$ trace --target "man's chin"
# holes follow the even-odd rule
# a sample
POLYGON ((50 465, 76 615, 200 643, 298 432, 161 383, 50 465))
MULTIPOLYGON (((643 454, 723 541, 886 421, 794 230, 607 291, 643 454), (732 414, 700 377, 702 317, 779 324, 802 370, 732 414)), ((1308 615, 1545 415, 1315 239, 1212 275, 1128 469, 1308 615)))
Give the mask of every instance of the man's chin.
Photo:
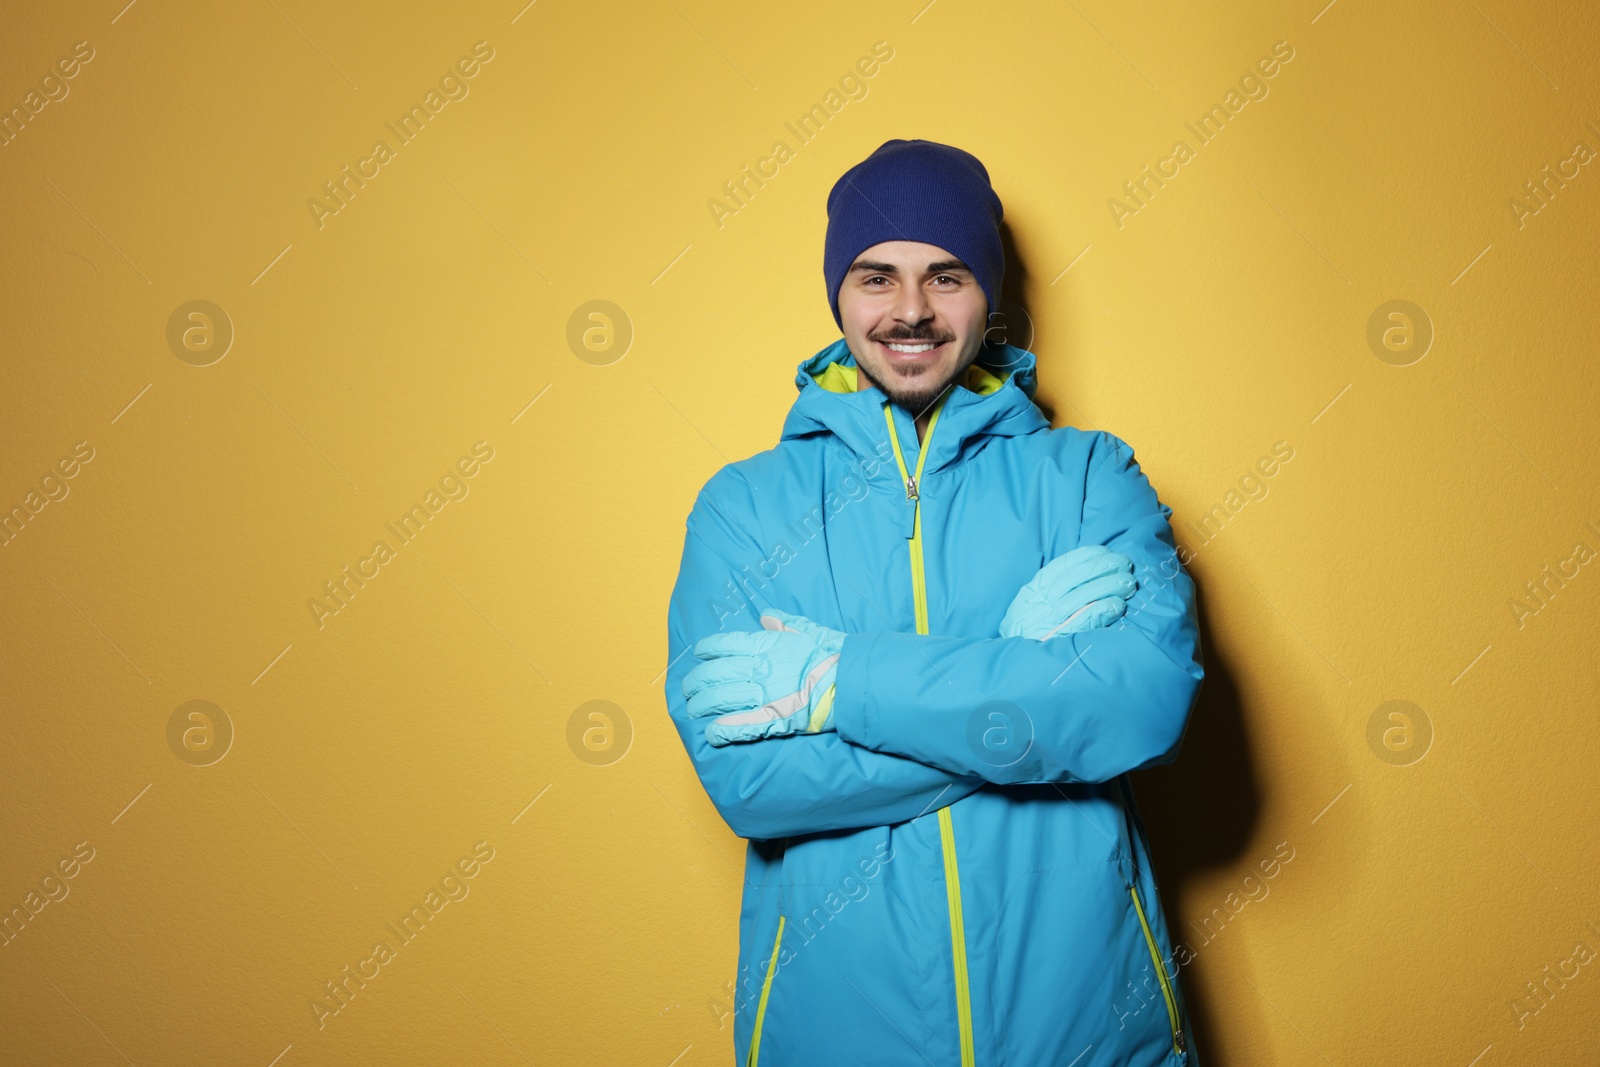
POLYGON ((873 378, 891 402, 917 415, 924 413, 945 391, 951 380, 931 372, 915 376, 894 376, 885 381, 882 377, 873 378))
POLYGON ((867 365, 857 356, 858 370, 864 370, 869 383, 875 385, 895 404, 919 414, 932 405, 965 368, 958 359, 954 363, 947 357, 932 363, 908 362, 898 367, 892 364, 867 365))
POLYGON ((913 395, 904 395, 888 394, 890 401, 915 417, 920 417, 928 412, 944 390, 930 394, 920 393, 913 395))

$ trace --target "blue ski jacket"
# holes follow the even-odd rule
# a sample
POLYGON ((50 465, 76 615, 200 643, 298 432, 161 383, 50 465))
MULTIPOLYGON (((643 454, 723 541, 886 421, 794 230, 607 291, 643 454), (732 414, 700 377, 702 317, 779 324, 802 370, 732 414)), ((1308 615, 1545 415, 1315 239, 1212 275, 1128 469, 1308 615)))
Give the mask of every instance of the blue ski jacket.
POLYGON ((1008 345, 989 345, 937 404, 920 446, 911 417, 875 387, 856 392, 856 362, 842 338, 798 365, 798 394, 775 447, 720 469, 702 487, 687 518, 681 565, 668 610, 667 707, 704 789, 733 832, 747 840, 733 1032, 736 1064, 757 1067, 869 1064, 875 1067, 1083 1067, 1197 1063, 1145 835, 1125 774, 1175 759, 1203 676, 1193 584, 1177 558, 1169 516, 1125 443, 1108 432, 1051 427, 1035 403, 1035 355, 1008 345), (759 630, 764 607, 800 614, 847 634, 837 668, 833 731, 713 747, 704 738, 705 719, 688 719, 682 687, 697 639, 724 630, 759 630), (1133 559, 1139 589, 1120 622, 1042 641, 998 636, 999 623, 1016 592, 1050 560, 1082 544, 1103 544, 1133 559))

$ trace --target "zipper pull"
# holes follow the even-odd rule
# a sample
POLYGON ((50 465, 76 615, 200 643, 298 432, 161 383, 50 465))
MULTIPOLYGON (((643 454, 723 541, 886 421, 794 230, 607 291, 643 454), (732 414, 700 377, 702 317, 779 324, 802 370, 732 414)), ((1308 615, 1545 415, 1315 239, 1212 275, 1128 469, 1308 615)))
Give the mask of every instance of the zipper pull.
POLYGON ((908 476, 906 480, 906 499, 909 501, 914 501, 919 499, 915 476, 908 476))

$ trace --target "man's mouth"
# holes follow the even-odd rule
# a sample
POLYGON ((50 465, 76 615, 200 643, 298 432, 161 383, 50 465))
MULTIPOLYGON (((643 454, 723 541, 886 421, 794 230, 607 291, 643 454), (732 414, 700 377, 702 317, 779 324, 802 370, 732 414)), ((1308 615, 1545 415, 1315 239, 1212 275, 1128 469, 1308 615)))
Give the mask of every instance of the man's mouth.
POLYGON ((902 356, 917 356, 930 354, 948 342, 927 340, 906 341, 902 340, 887 340, 877 342, 890 352, 902 356))

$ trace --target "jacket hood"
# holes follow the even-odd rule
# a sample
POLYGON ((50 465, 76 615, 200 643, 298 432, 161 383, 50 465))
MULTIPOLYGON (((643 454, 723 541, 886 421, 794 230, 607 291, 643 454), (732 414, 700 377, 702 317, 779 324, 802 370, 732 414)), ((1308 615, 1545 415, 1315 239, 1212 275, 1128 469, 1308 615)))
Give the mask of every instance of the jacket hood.
MULTIPOLYGON (((933 433, 924 472, 931 473, 962 455, 969 440, 981 436, 1021 436, 1049 428, 1049 422, 1033 401, 1036 387, 1036 357, 1032 352, 1010 345, 985 343, 975 360, 946 395, 933 433)), ((799 393, 784 423, 779 441, 824 432, 832 433, 861 457, 873 456, 888 436, 882 411, 888 396, 875 385, 856 392, 858 367, 844 337, 798 364, 795 382, 799 393)), ((901 442, 908 449, 917 447, 911 414, 896 405, 894 411, 901 442)))

